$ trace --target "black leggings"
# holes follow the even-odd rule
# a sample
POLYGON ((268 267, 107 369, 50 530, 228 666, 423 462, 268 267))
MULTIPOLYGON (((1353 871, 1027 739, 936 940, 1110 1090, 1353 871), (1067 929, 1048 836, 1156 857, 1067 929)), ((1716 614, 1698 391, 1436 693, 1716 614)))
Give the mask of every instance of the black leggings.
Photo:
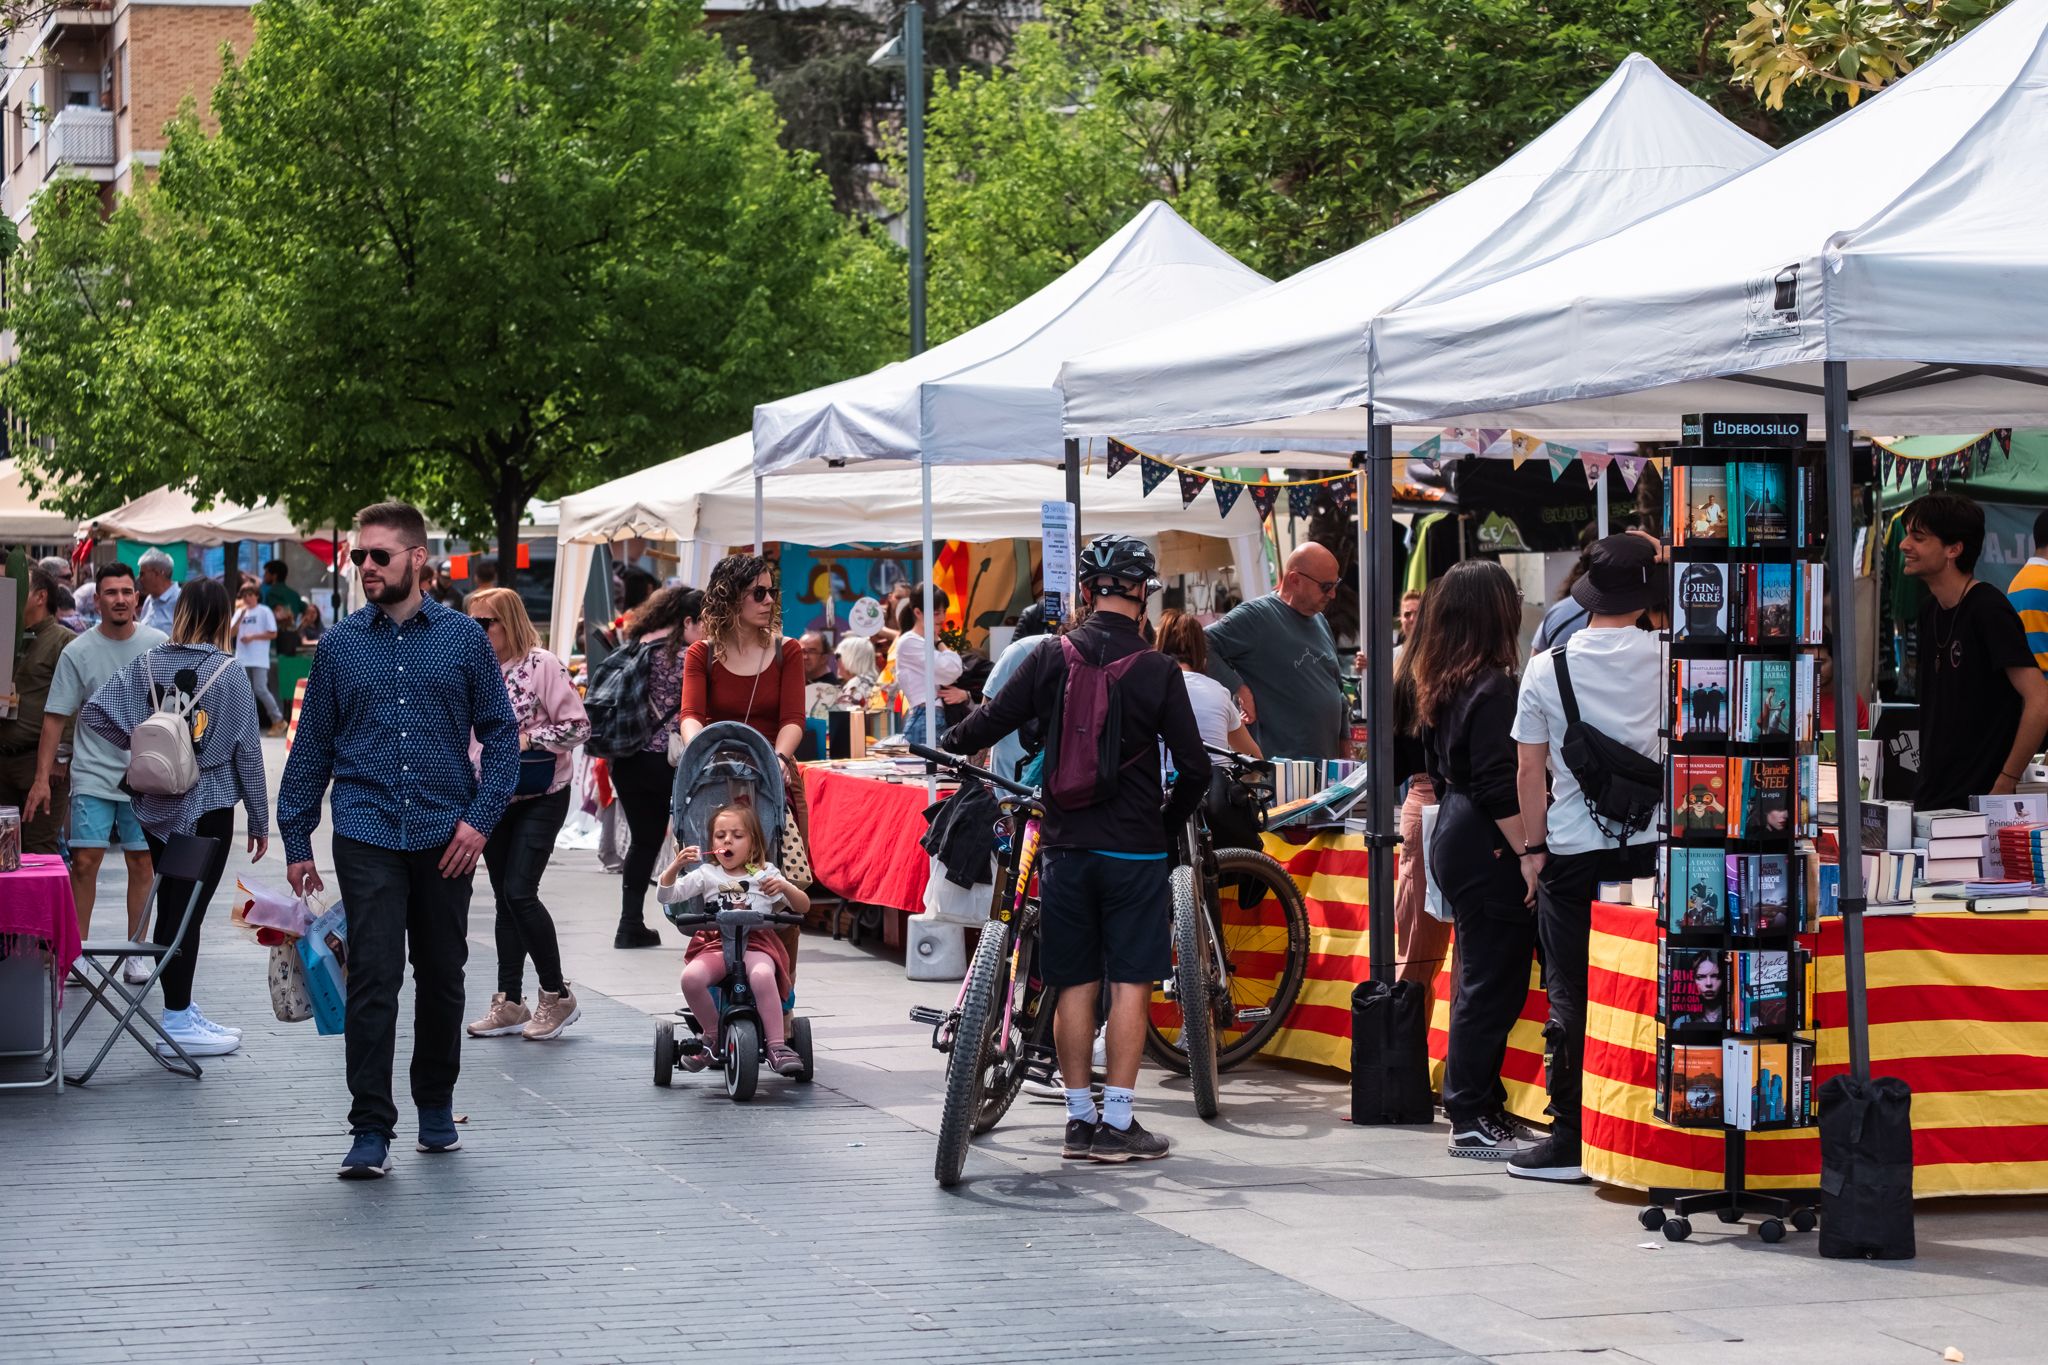
POLYGON ((629 828, 630 844, 623 861, 621 921, 643 925, 646 893, 662 850, 669 821, 675 773, 661 750, 638 753, 610 763, 611 781, 629 828))
MULTIPOLYGON (((194 835, 218 841, 200 886, 200 897, 181 947, 167 961, 160 979, 165 1012, 182 1011, 190 1006, 202 921, 222 878, 235 831, 234 806, 203 812, 195 822, 194 835)), ((156 897, 157 913, 152 941, 166 947, 174 941, 191 892, 192 882, 182 879, 164 878, 158 886, 156 897)), ((153 860, 161 866, 168 840, 144 830, 153 860)))
POLYGON ((495 933, 498 959, 498 989, 515 1002, 522 997, 524 957, 531 955, 541 990, 558 994, 564 990, 563 971, 554 921, 539 896, 539 885, 570 804, 570 787, 554 793, 510 802, 482 851, 496 899, 495 933))

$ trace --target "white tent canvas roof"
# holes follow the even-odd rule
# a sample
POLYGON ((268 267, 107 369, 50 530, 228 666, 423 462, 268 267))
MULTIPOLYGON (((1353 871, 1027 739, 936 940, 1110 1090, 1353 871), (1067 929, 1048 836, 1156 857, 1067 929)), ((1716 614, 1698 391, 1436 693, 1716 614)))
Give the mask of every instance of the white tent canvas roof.
POLYGON ((1374 325, 1374 392, 1381 421, 1434 421, 1454 416, 1477 425, 1643 432, 1670 428, 1681 413, 1702 411, 1803 411, 1819 419, 1823 361, 1849 362, 1850 416, 1858 429, 1898 434, 2048 423, 2048 241, 2037 216, 2048 157, 2048 0, 2019 0, 1911 75, 1751 169, 1602 239, 1487 284, 1383 315, 1374 325))
POLYGON ((1374 316, 1420 291, 1447 290, 1498 276, 1563 248, 1592 240, 1760 160, 1771 150, 1668 79, 1647 58, 1632 54, 1598 89, 1504 163, 1441 202, 1349 251, 1180 327, 1159 328, 1068 361, 1061 372, 1067 434, 1126 437, 1189 432, 1185 439, 1149 442, 1154 449, 1187 450, 1332 441, 1362 449, 1373 392, 1369 371, 1368 324, 1374 316))
POLYGON ((11 459, 0 460, 0 539, 12 542, 58 545, 72 542, 77 519, 39 507, 23 484, 18 461, 11 459))
POLYGON ((301 534, 283 509, 269 504, 247 509, 224 501, 201 511, 190 493, 161 488, 85 523, 98 538, 128 540, 159 545, 183 541, 191 544, 210 545, 242 540, 262 542, 299 539, 301 534))
POLYGON ((753 426, 757 472, 771 474, 880 460, 973 463, 1059 462, 1063 444, 1057 373, 1064 358, 1148 328, 1181 320, 1256 291, 1269 282, 1211 243, 1163 203, 1154 203, 1057 280, 996 318, 916 357, 846 381, 757 407, 753 426))

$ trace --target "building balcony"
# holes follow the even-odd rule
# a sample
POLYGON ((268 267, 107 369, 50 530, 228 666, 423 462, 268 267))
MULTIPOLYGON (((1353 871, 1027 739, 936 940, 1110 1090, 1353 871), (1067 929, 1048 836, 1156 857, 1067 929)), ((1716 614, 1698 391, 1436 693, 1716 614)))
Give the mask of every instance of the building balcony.
POLYGON ((40 49, 48 46, 58 38, 69 34, 91 30, 104 30, 112 26, 114 0, 61 0, 56 6, 44 12, 36 36, 34 47, 40 49))
POLYGON ((115 161, 115 142, 114 115, 111 111, 69 106, 58 110, 48 125, 48 164, 53 171, 60 166, 91 168, 111 168, 115 161))

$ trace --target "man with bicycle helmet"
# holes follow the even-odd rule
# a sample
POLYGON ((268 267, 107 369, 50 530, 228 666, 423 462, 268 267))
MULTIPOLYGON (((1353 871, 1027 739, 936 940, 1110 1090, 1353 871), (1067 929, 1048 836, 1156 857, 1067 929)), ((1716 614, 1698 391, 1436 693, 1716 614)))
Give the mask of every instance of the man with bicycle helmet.
POLYGON ((1146 645, 1138 632, 1148 595, 1159 587, 1153 551, 1137 538, 1106 534, 1079 554, 1075 585, 1087 617, 1055 646, 1035 649, 1000 691, 941 738, 942 748, 974 753, 1038 717, 1047 717, 1046 781, 1040 897, 1044 980, 1059 993, 1053 1029, 1068 1110, 1062 1157, 1112 1163, 1165 1157, 1168 1141, 1137 1124, 1131 1108, 1151 991, 1171 970, 1170 833, 1196 811, 1208 787, 1210 766, 1178 666, 1146 645), (1091 1087, 1097 984, 1111 983, 1103 1105, 1098 1112, 1091 1087), (1163 813, 1159 745, 1164 742, 1177 773, 1163 813))

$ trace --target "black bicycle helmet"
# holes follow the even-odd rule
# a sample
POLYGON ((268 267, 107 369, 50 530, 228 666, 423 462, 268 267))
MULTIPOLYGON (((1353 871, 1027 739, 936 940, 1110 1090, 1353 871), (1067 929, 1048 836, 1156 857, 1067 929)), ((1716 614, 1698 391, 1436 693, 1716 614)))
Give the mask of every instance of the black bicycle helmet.
POLYGON ((1147 583, 1156 577, 1157 565, 1153 551, 1139 538, 1118 534, 1097 537, 1079 554, 1076 569, 1077 580, 1083 583, 1092 583, 1102 578, 1113 578, 1125 583, 1147 583))

